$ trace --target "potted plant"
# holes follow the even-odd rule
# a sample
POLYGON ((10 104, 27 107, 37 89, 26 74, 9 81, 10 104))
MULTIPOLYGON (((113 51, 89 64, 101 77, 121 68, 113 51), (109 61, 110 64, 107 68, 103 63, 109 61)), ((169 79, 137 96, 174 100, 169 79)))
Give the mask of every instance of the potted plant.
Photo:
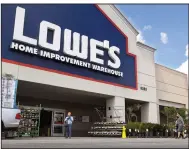
POLYGON ((150 127, 150 123, 143 123, 144 135, 144 137, 148 138, 149 136, 150 131, 149 133, 150 130, 149 129, 150 127))
POLYGON ((163 127, 163 131, 164 135, 163 133, 164 137, 168 138, 169 134, 168 136, 169 132, 169 130, 168 126, 164 124, 163 127))
POLYGON ((138 137, 141 138, 142 137, 143 129, 143 123, 141 123, 139 124, 139 128, 138 137))
POLYGON ((138 122, 135 122, 136 132, 136 136, 139 137, 140 135, 139 136, 140 132, 140 124, 142 123, 138 122))
POLYGON ((136 130, 137 126, 135 122, 133 122, 132 125, 132 136, 135 137, 136 137, 137 133, 137 128, 136 130))
POLYGON ((128 137, 131 137, 132 136, 133 124, 132 122, 128 122, 127 126, 126 124, 127 133, 128 137))
POLYGON ((141 128, 141 136, 144 138, 146 134, 145 135, 146 131, 147 127, 146 128, 146 123, 142 123, 141 128))
POLYGON ((162 137, 163 137, 164 125, 161 125, 160 123, 159 128, 159 136, 162 137))
POLYGON ((168 126, 169 130, 168 128, 169 132, 170 130, 169 135, 172 137, 174 137, 175 133, 175 125, 169 124, 168 126))
POLYGON ((155 124, 153 130, 155 137, 159 137, 160 124, 159 126, 159 124, 155 124))
POLYGON ((153 138, 153 131, 155 124, 151 123, 148 123, 149 136, 152 138, 153 138))

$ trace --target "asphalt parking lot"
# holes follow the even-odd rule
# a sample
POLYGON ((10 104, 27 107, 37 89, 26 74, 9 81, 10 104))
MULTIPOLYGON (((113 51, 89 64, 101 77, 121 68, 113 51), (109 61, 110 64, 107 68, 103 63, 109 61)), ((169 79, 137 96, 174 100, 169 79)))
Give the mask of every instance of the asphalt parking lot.
POLYGON ((163 138, 128 138, 124 139, 120 138, 96 138, 92 137, 84 138, 78 138, 66 139, 62 137, 50 137, 44 138, 39 137, 35 138, 26 138, 7 140, 2 140, 2 148, 188 148, 188 139, 183 139, 163 138))

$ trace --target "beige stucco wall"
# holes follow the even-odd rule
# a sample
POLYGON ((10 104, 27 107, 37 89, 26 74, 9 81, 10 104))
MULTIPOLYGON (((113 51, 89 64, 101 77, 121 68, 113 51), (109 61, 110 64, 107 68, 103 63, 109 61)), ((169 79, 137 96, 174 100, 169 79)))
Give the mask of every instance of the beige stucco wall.
MULTIPOLYGON (((160 105, 166 105, 169 101, 173 103, 172 105, 174 106, 174 102, 175 103, 179 105, 180 104, 184 104, 188 109, 188 86, 187 75, 182 73, 168 68, 158 64, 156 64, 156 77, 157 93, 157 97, 159 101, 160 105), (163 101, 165 102, 160 102, 163 101)), ((171 103, 169 104, 170 106, 171 104, 171 103)))

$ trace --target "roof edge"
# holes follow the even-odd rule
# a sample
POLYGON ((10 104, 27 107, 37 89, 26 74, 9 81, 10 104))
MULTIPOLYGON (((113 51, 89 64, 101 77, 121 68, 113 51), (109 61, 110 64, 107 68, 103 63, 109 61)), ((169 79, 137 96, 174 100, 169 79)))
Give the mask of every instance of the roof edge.
POLYGON ((123 23, 126 23, 134 33, 136 35, 136 37, 139 33, 136 29, 128 20, 118 8, 114 5, 110 4, 109 6, 113 9, 118 16, 125 22, 123 23))
POLYGON ((156 50, 156 49, 152 47, 147 45, 140 42, 137 42, 137 46, 144 48, 150 51, 155 52, 156 50))
POLYGON ((188 76, 187 73, 182 72, 177 70, 163 65, 158 63, 154 63, 157 65, 161 67, 163 67, 167 69, 175 72, 179 74, 181 74, 187 76, 188 76))

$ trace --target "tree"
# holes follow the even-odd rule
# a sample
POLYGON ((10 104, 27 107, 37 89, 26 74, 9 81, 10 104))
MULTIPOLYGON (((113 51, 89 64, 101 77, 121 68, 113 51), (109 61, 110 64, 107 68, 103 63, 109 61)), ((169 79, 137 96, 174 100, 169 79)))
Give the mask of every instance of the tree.
POLYGON ((176 119, 176 114, 177 112, 175 107, 164 107, 164 109, 160 112, 165 115, 167 120, 167 125, 169 125, 169 121, 171 120, 172 121, 176 119))
POLYGON ((189 109, 183 108, 179 108, 177 111, 177 112, 183 119, 186 124, 188 123, 188 119, 189 109))
POLYGON ((134 104, 134 105, 127 107, 126 110, 127 122, 131 122, 133 118, 137 123, 137 116, 134 112, 138 111, 140 109, 141 105, 139 104, 134 104))

